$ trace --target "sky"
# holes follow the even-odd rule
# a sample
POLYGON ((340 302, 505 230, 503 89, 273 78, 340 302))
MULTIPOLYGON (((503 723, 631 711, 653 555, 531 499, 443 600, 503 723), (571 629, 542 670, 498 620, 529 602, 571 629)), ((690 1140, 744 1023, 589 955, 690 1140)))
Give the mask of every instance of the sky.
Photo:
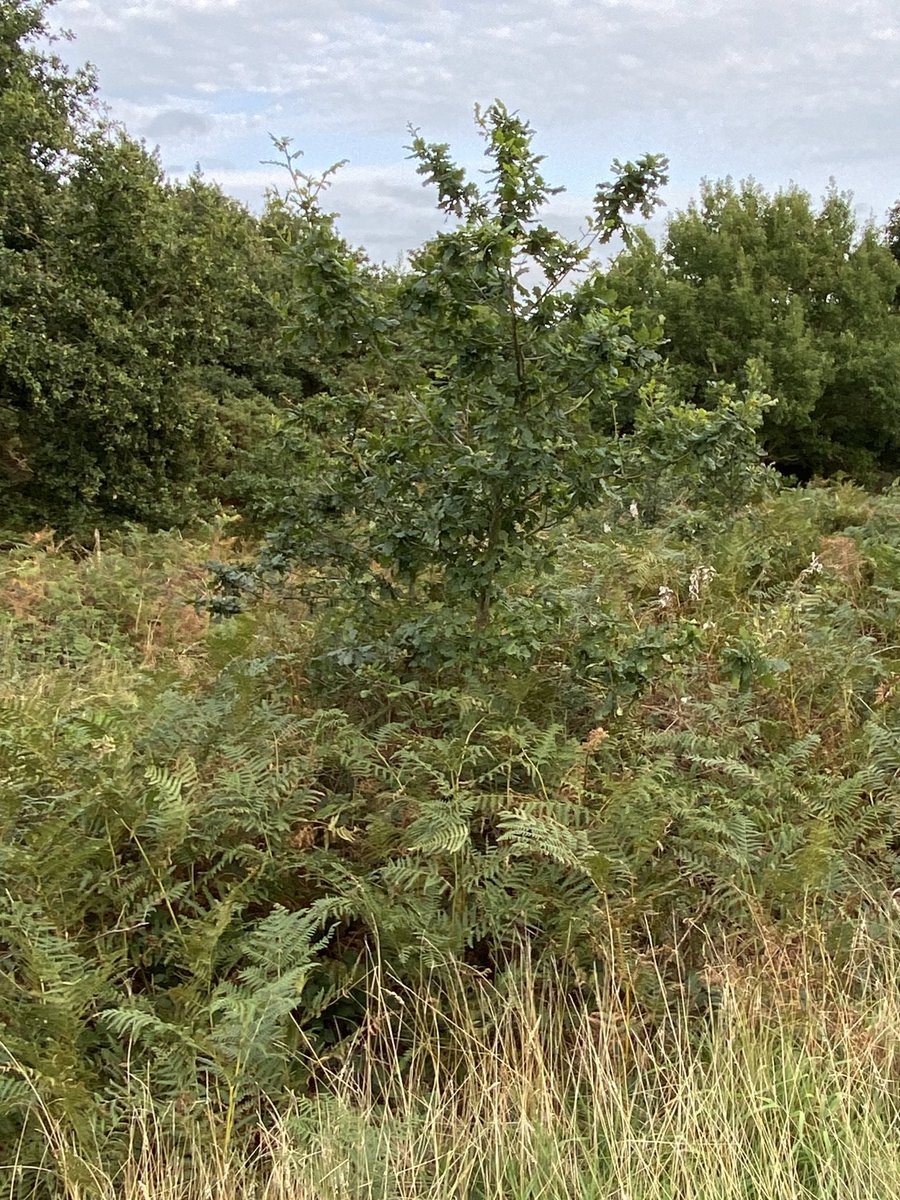
POLYGON ((499 98, 533 124, 547 180, 568 190, 554 201, 555 224, 570 236, 578 231, 597 182, 609 178, 610 161, 660 151, 670 158, 670 182, 663 194, 670 212, 684 207, 703 178, 754 178, 771 190, 794 182, 819 198, 834 179, 839 189, 852 191, 860 219, 880 222, 900 193, 900 0, 482 0, 60 0, 49 12, 49 22, 75 34, 57 50, 72 64, 93 63, 110 115, 155 148, 168 174, 183 178, 195 167, 252 208, 260 208, 267 187, 284 187, 285 171, 275 164, 271 137, 289 137, 311 173, 346 158, 329 197, 329 207, 341 213, 341 232, 375 259, 394 262, 440 227, 441 219, 407 156, 410 123, 430 141, 448 142, 456 159, 476 174, 485 164, 473 120, 474 106, 499 98))

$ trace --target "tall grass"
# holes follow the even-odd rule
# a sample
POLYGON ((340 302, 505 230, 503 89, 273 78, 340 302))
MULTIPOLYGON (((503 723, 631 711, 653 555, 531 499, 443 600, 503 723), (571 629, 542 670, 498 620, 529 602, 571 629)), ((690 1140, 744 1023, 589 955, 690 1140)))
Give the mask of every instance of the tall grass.
POLYGON ((132 530, 81 551, 43 534, 10 548, 0 566, 0 1132, 0 1200, 252 1198, 722 1200, 886 1198, 900 1194, 900 957, 894 901, 864 902, 858 880, 890 890, 897 883, 900 554, 898 493, 876 498, 847 487, 784 494, 696 535, 691 512, 658 526, 588 520, 568 537, 558 580, 566 614, 528 668, 400 680, 390 671, 341 669, 322 650, 315 616, 276 596, 243 616, 212 624, 192 606, 209 556, 235 554, 223 527, 195 541, 132 530), (333 940, 311 949, 302 924, 324 899, 333 940), (532 943, 503 971, 502 950, 527 929, 532 943))
MULTIPOLYGON (((518 966, 492 981, 458 971, 450 987, 427 980, 408 989, 373 968, 371 1014, 340 1062, 320 1061, 317 1088, 279 1113, 260 1113, 258 1148, 251 1158, 221 1151, 221 1132, 212 1116, 188 1154, 181 1152, 152 1102, 152 1080, 131 1116, 132 1155, 125 1170, 106 1171, 102 1154, 79 1154, 49 1118, 45 1170, 66 1200, 349 1200, 801 1200, 883 1200, 900 1194, 900 961, 894 939, 873 941, 862 922, 853 944, 836 960, 813 928, 789 944, 761 930, 755 956, 737 959, 731 947, 711 956, 702 981, 711 1001, 704 1018, 687 1015, 686 986, 661 988, 662 1008, 651 1018, 629 1006, 627 984, 587 980, 575 991, 557 973, 518 966)), ((643 969, 671 971, 665 955, 650 953, 643 969)))

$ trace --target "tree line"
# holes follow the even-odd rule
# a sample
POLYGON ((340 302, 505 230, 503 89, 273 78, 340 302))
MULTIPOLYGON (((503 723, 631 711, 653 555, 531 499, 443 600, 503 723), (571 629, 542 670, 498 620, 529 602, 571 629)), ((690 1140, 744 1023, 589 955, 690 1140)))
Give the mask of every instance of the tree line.
MULTIPOLYGON (((900 472, 900 205, 884 230, 858 226, 849 197, 832 190, 818 207, 797 187, 769 195, 755 183, 709 182, 686 211, 672 215, 661 245, 639 230, 608 268, 553 236, 532 212, 480 214, 482 244, 447 234, 426 243, 399 272, 378 267, 343 241, 331 216, 317 207, 322 188, 300 190, 294 155, 292 183, 255 215, 198 175, 178 184, 166 178, 155 155, 102 114, 92 73, 68 70, 52 49, 46 0, 0 0, 0 497, 4 525, 43 524, 74 530, 127 520, 158 526, 182 525, 225 504, 268 517, 271 482, 303 467, 304 429, 329 427, 338 408, 341 426, 384 428, 409 383, 462 377, 466 338, 475 356, 465 387, 481 387, 492 370, 521 383, 523 366, 575 403, 589 390, 584 355, 606 354, 604 322, 641 348, 621 352, 629 381, 598 421, 630 429, 641 389, 653 377, 675 402, 708 407, 708 384, 761 385, 779 401, 766 413, 761 438, 770 461, 797 478, 844 472, 868 484, 900 472), (546 294, 521 310, 516 348, 494 338, 495 307, 480 304, 472 263, 485 273, 497 248, 484 229, 503 219, 542 272, 546 294), (442 295, 439 275, 463 256, 473 284, 469 294, 442 295), (579 354, 571 355, 572 320, 579 322, 579 354)), ((450 161, 419 140, 417 154, 447 216, 464 226, 479 198, 455 184, 450 161)), ((595 241, 641 202, 626 164, 597 227, 595 241)))
POLYGON ((309 383, 302 363, 282 341, 271 295, 279 289, 278 224, 269 210, 258 218, 197 175, 183 184, 167 181, 154 154, 104 117, 96 99, 96 81, 88 71, 68 73, 48 41, 47 3, 0 2, 0 499, 6 520, 75 528, 124 520, 162 526, 188 522, 217 503, 241 500, 235 473, 244 451, 260 439, 276 408, 301 400, 309 383))

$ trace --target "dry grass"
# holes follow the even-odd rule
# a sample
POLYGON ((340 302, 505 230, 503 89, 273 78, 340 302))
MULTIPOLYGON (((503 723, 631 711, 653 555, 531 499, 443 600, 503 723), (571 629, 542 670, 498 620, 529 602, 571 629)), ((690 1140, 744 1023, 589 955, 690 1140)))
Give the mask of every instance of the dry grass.
POLYGON ((592 1002, 521 970, 493 985, 459 974, 451 994, 425 983, 414 993, 378 981, 370 1020, 342 1061, 321 1064, 319 1091, 279 1115, 266 1114, 251 1158, 224 1153, 214 1117, 188 1157, 171 1152, 171 1132, 146 1093, 133 1115, 129 1164, 115 1175, 104 1170, 102 1156, 77 1153, 59 1126, 47 1121, 47 1170, 68 1200, 516 1200, 883 1200, 900 1194, 900 1002, 895 950, 873 942, 863 927, 839 968, 812 932, 786 946, 769 936, 769 950, 739 964, 726 953, 711 955, 705 978, 716 1000, 706 1019, 687 1018, 677 985, 654 1020, 637 1018, 624 988, 600 987, 592 1002))
POLYGON ((195 607, 194 600, 208 585, 207 560, 233 553, 226 527, 210 527, 191 539, 172 532, 152 534, 141 530, 121 531, 104 544, 98 536, 92 549, 78 546, 46 529, 24 538, 0 557, 0 703, 11 697, 49 698, 86 704, 130 698, 135 686, 155 673, 188 680, 202 669, 209 618, 195 607))

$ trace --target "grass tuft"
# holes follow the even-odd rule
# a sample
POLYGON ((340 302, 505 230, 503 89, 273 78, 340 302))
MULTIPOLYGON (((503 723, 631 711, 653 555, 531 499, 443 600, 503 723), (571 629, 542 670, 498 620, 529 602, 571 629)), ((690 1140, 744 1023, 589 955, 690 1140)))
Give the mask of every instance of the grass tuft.
MULTIPOLYGON (((91 1156, 77 1151, 46 1113, 46 1177, 54 1179, 53 1195, 71 1200, 584 1200, 876 1200, 900 1194, 900 1004, 898 942, 872 941, 861 923, 852 952, 839 966, 812 928, 794 948, 792 976, 766 952, 736 962, 728 948, 710 956, 705 980, 717 993, 704 1021, 691 1016, 673 988, 656 1020, 636 1018, 621 990, 594 978, 576 995, 551 965, 539 971, 521 960, 491 982, 462 969, 412 988, 372 968, 369 1016, 339 1061, 319 1060, 316 1088, 276 1113, 261 1112, 255 1155, 222 1153, 218 1119, 211 1110, 188 1152, 145 1088, 129 1119, 131 1152, 123 1169, 106 1171, 101 1147, 91 1156)), ((666 966, 651 953, 649 963, 662 973, 666 966)))

